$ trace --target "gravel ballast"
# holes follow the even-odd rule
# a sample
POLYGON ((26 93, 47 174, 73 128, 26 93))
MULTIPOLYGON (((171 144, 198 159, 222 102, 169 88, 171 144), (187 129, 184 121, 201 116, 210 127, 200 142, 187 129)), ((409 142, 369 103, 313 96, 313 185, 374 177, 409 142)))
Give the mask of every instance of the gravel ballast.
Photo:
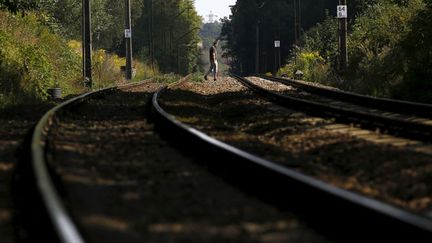
POLYGON ((155 84, 125 92, 117 92, 99 99, 93 100, 75 107, 59 119, 51 130, 50 140, 55 149, 51 153, 53 167, 63 181, 66 200, 68 206, 91 242, 327 242, 331 242, 307 226, 292 213, 281 211, 246 194, 215 176, 186 155, 175 149, 156 133, 145 112, 146 104, 154 91, 161 85, 155 84))
MULTIPOLYGON (((182 121, 203 131, 216 138, 260 156, 287 166, 342 188, 363 194, 409 210, 418 213, 427 213, 432 210, 432 169, 431 156, 425 153, 416 152, 407 147, 388 144, 371 142, 343 132, 335 132, 325 128, 329 126, 338 126, 334 120, 309 116, 298 111, 280 107, 248 91, 232 78, 225 78, 216 82, 212 81, 200 83, 188 82, 174 88, 163 97, 163 107, 182 121)), ((270 89, 280 92, 291 88, 284 85, 272 84, 266 81, 262 85, 270 89)), ((259 84, 260 80, 255 78, 255 83, 259 84)))

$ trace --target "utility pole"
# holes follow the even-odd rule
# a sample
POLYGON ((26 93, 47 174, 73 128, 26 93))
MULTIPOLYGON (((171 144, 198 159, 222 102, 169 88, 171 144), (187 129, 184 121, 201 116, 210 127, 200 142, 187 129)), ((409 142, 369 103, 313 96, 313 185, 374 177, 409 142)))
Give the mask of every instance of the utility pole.
POLYGON ((298 30, 298 35, 299 39, 301 38, 302 18, 302 9, 301 0, 298 0, 298 28, 297 32, 298 30))
POLYGON ((255 55, 256 53, 255 60, 255 73, 258 74, 259 72, 259 60, 260 56, 259 51, 260 48, 258 47, 260 46, 259 39, 260 30, 259 29, 260 21, 258 20, 256 27, 256 48, 255 55))
POLYGON ((294 43, 297 44, 298 37, 297 34, 297 0, 293 0, 294 2, 294 43))
POLYGON ((91 13, 90 0, 84 0, 82 1, 83 13, 83 19, 82 23, 83 27, 83 31, 82 35, 83 41, 83 77, 85 81, 85 84, 90 88, 92 88, 92 48, 91 25, 91 13))
POLYGON ((339 37, 339 55, 340 53, 339 59, 340 65, 339 69, 343 76, 346 72, 347 67, 348 63, 347 44, 347 20, 348 16, 347 5, 347 1, 345 0, 339 0, 339 4, 337 7, 337 18, 339 18, 339 28, 340 32, 339 37))
POLYGON ((294 41, 296 45, 301 37, 301 17, 302 19, 301 12, 301 0, 294 0, 294 41))
POLYGON ((281 56, 281 23, 280 6, 280 2, 277 2, 277 16, 278 22, 277 37, 275 41, 275 57, 274 64, 275 68, 274 69, 274 75, 276 76, 279 70, 281 65, 281 60, 280 62, 281 56))
POLYGON ((154 32, 153 34, 154 26, 154 0, 151 0, 150 3, 151 3, 150 10, 150 30, 151 28, 150 35, 151 43, 150 47, 151 53, 151 66, 153 73, 155 69, 154 68, 155 59, 154 48, 154 32))
POLYGON ((132 79, 132 36, 131 19, 131 15, 130 0, 125 0, 125 7, 126 11, 125 16, 125 32, 126 52, 126 68, 125 72, 127 81, 132 79))

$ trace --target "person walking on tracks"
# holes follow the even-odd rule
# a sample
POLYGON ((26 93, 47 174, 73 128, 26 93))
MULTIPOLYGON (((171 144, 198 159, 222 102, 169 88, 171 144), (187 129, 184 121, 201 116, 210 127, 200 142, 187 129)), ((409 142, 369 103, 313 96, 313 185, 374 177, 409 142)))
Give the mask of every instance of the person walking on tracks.
POLYGON ((218 72, 217 52, 217 50, 218 40, 215 40, 212 47, 210 47, 209 53, 210 63, 210 67, 207 73, 205 74, 204 79, 207 80, 209 79, 207 78, 209 74, 213 73, 214 81, 216 81, 217 80, 218 72))

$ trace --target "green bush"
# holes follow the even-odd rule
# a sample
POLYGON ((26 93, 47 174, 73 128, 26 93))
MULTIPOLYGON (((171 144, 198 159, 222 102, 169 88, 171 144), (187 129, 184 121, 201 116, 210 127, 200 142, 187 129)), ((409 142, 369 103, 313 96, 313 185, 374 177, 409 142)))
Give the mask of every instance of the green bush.
POLYGON ((404 78, 403 70, 406 62, 399 54, 398 47, 400 43, 410 31, 411 27, 410 23, 412 19, 424 5, 422 0, 412 0, 405 4, 398 4, 391 1, 384 1, 374 5, 369 8, 356 19, 352 32, 349 37, 349 85, 351 89, 357 92, 378 96, 389 96, 392 88, 404 78))
POLYGON ((427 7, 419 12, 413 19, 410 24, 411 30, 400 43, 395 50, 398 56, 397 60, 405 60, 399 70, 403 73, 403 78, 391 91, 392 98, 405 99, 419 102, 432 103, 432 48, 432 23, 429 18, 432 14, 432 0, 426 0, 427 7))
POLYGON ((294 73, 299 70, 303 72, 301 79, 311 81, 328 84, 336 79, 333 71, 336 67, 338 48, 338 25, 337 20, 330 16, 327 11, 325 20, 321 23, 318 24, 303 35, 300 47, 294 46, 293 57, 287 62, 289 63, 279 70, 278 75, 283 75, 291 77, 294 77, 294 73))
POLYGON ((67 44, 66 40, 54 33, 46 26, 38 20, 44 16, 31 13, 24 16, 20 15, 14 15, 0 10, 0 93, 4 96, 16 96, 18 101, 25 97, 40 100, 46 100, 48 97, 48 88, 61 87, 64 95, 82 92, 82 88, 80 88, 81 63, 79 55, 72 50, 67 44))
POLYGON ((298 50, 294 58, 288 62, 288 64, 281 68, 278 73, 279 76, 283 76, 294 77, 297 70, 302 71, 303 75, 301 79, 314 82, 326 83, 329 78, 331 72, 331 68, 329 64, 325 62, 324 58, 320 56, 318 52, 311 52, 304 50, 298 50))

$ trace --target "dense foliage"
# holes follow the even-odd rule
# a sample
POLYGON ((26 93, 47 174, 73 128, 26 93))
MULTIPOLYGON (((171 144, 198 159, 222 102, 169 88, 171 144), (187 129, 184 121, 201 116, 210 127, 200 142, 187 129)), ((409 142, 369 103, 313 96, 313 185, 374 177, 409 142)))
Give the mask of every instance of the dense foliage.
POLYGON ((402 71, 403 77, 402 81, 396 84, 392 91, 392 96, 395 98, 406 99, 416 101, 432 103, 432 28, 432 23, 429 18, 432 16, 432 0, 426 0, 427 7, 423 9, 414 17, 410 23, 410 31, 397 46, 394 53, 399 53, 398 58, 399 60, 403 60, 403 66, 398 70, 402 71))
POLYGON ((380 1, 364 11, 355 21, 353 25, 353 29, 349 37, 349 73, 347 85, 349 88, 358 92, 381 96, 390 96, 392 87, 404 79, 404 73, 403 68, 405 61, 400 55, 399 46, 401 42, 411 30, 411 20, 424 6, 421 0, 412 0, 405 3, 396 3, 393 1, 380 1))
MULTIPOLYGON (((259 26, 259 42, 260 72, 276 72, 278 62, 275 58, 274 40, 281 40, 281 46, 280 50, 282 62, 286 60, 291 56, 292 47, 295 41, 294 26, 296 14, 294 10, 295 9, 294 0, 238 0, 232 8, 232 16, 228 19, 223 20, 224 24, 222 32, 222 36, 226 43, 225 48, 233 63, 232 70, 236 72, 247 73, 251 73, 255 72, 255 52, 257 40, 256 31, 259 26)), ((334 17, 339 0, 300 0, 300 7, 301 11, 298 14, 300 23, 301 33, 304 33, 326 18, 326 12, 334 17)), ((350 3, 353 7, 349 14, 354 17, 357 13, 371 4, 374 0, 351 0, 350 3)))
POLYGON ((24 10, 34 9, 38 7, 41 1, 37 0, 0 0, 0 9, 5 9, 11 12, 16 13, 20 11, 26 11, 24 10))
POLYGON ((136 25, 134 47, 142 59, 146 59, 158 65, 163 73, 174 72, 182 74, 186 74, 198 70, 200 52, 198 44, 200 40, 198 34, 200 28, 201 20, 196 11, 192 0, 166 0, 162 1, 148 0, 144 0, 144 8, 140 17, 137 21, 136 25))
POLYGON ((70 48, 65 40, 59 36, 51 32, 47 26, 41 24, 35 14, 28 14, 25 16, 17 16, 4 12, 0 11, 0 95, 4 96, 14 94, 25 97, 45 99, 48 95, 48 88, 61 87, 66 94, 78 91, 76 87, 80 86, 79 80, 80 68, 80 57, 70 48))
POLYGON ((432 25, 429 19, 432 13, 431 0, 356 0, 348 1, 349 11, 348 49, 349 53, 348 71, 345 76, 338 68, 338 21, 335 17, 335 7, 339 1, 322 1, 306 0, 302 1, 302 37, 298 43, 294 43, 293 8, 294 0, 280 0, 268 1, 263 5, 264 0, 238 0, 232 10, 233 14, 231 18, 224 21, 223 34, 227 42, 227 53, 234 60, 233 71, 248 73, 254 72, 256 43, 255 28, 259 23, 260 29, 259 42, 260 72, 275 72, 273 39, 281 38, 283 67, 277 71, 279 75, 293 76, 294 71, 301 70, 304 74, 303 79, 330 84, 349 90, 372 95, 399 98, 427 102, 432 102, 430 78, 432 73, 431 52, 432 44, 432 25), (284 32, 279 35, 279 28, 284 32))
MULTIPOLYGON (((133 48, 136 58, 144 62, 150 63, 164 72, 176 72, 184 74, 196 70, 199 63, 198 34, 201 21, 194 8, 192 0, 131 0, 133 35, 133 48)), ((93 48, 100 48, 124 56, 124 43, 123 39, 125 11, 124 1, 92 0, 91 4, 92 12, 93 48)), ((57 30, 69 38, 76 39, 81 39, 81 16, 82 0, 65 0, 41 6, 43 9, 49 12, 57 26, 57 30)))
MULTIPOLYGON (((60 1, 48 0, 0 0, 0 103, 4 103, 5 97, 17 98, 30 97, 43 100, 48 98, 48 88, 61 87, 64 95, 84 91, 81 70, 81 40, 82 0, 64 0, 60 1)), ((160 70, 164 72, 174 72, 184 74, 194 71, 198 69, 200 54, 198 33, 201 21, 194 8, 192 0, 131 0, 133 34, 134 66, 137 71, 137 78, 143 78, 160 70)), ((91 0, 93 61, 93 77, 94 88, 102 87, 113 83, 122 80, 121 66, 125 65, 124 52, 125 54, 124 41, 125 1, 91 0)))

